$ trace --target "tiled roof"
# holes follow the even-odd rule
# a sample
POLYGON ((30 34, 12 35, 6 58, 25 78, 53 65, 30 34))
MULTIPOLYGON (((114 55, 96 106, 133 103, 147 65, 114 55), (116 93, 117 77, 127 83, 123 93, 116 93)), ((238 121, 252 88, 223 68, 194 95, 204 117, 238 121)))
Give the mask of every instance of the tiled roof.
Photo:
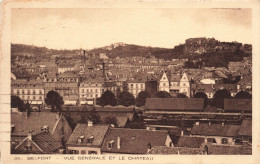
POLYGON ((74 130, 66 144, 68 145, 77 146, 87 146, 91 147, 92 146, 97 147, 101 147, 102 143, 107 132, 109 128, 109 125, 96 125, 88 126, 88 124, 77 124, 77 125, 74 130), (80 136, 84 136, 83 142, 82 143, 78 143, 78 139, 80 136), (91 137, 92 136, 93 136, 93 140, 91 143, 87 143, 87 139, 91 137))
POLYGON ((156 146, 151 149, 151 151, 147 154, 159 154, 163 155, 172 154, 189 155, 202 154, 202 150, 197 148, 193 148, 179 147, 172 147, 160 146, 156 146))
POLYGON ((62 148, 62 144, 60 142, 56 141, 55 140, 50 133, 45 132, 41 132, 41 133, 34 135, 32 139, 45 153, 51 153, 58 150, 58 149, 62 148))
POLYGON ((204 104, 204 99, 202 98, 148 98, 147 97, 145 106, 147 110, 173 110, 171 111, 178 110, 203 110, 204 104))
POLYGON ((135 107, 133 106, 126 107, 124 106, 118 105, 120 106, 98 106, 96 105, 95 107, 96 111, 103 112, 133 112, 135 107))
POLYGON ((225 99, 224 102, 224 110, 227 111, 246 111, 251 112, 252 110, 252 99, 225 99))
POLYGON ((240 130, 240 125, 233 125, 225 124, 227 125, 217 124, 209 124, 211 125, 204 123, 201 123, 198 125, 195 124, 192 128, 191 133, 193 135, 213 136, 217 136, 232 137, 238 136, 239 128, 240 130))
POLYGON ((204 144, 204 138, 198 137, 197 137, 181 136, 179 139, 177 145, 176 143, 176 147, 180 147, 195 148, 200 148, 202 144, 203 142, 204 144))
POLYGON ((243 85, 244 84, 249 85, 247 84, 252 84, 252 76, 244 76, 237 84, 243 85))
POLYGON ((208 145, 208 154, 211 155, 251 155, 252 153, 252 147, 248 146, 238 146, 222 145, 208 145))
POLYGON ((78 75, 78 72, 74 71, 69 71, 65 72, 61 74, 58 75, 58 77, 76 77, 77 79, 78 75))
POLYGON ((150 143, 151 147, 156 146, 164 146, 168 132, 166 131, 153 131, 142 129, 137 129, 117 128, 111 128, 106 137, 104 141, 104 143, 101 150, 104 152, 116 153, 133 154, 146 154, 148 149, 148 146, 150 143), (112 148, 108 148, 108 143, 114 141, 114 146, 113 144, 112 148), (120 139, 120 148, 118 148, 118 136, 120 139))
POLYGON ((36 134, 41 132, 41 128, 44 126, 48 126, 50 134, 55 126, 55 125, 58 120, 58 115, 57 113, 45 112, 31 112, 29 117, 27 119, 26 116, 26 112, 18 112, 16 113, 11 113, 11 124, 15 126, 14 130, 12 133, 12 135, 16 135, 23 136, 27 135, 30 131, 34 130, 35 135, 36 134))
POLYGON ((244 119, 242 123, 241 127, 239 131, 239 135, 242 136, 252 136, 252 119, 244 119))

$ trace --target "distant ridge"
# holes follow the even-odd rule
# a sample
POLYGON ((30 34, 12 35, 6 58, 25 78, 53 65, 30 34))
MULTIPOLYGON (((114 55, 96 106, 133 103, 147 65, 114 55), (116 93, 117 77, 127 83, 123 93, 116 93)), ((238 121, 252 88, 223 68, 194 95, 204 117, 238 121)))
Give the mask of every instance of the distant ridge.
MULTIPOLYGON (((164 48, 144 46, 136 45, 132 44, 128 44, 121 42, 114 43, 108 46, 97 48, 92 49, 87 51, 87 53, 105 53, 110 58, 122 57, 121 58, 137 56, 144 57, 151 57, 153 56, 158 59, 162 59, 169 60, 181 58, 187 58, 191 60, 199 60, 204 63, 204 66, 216 66, 214 67, 223 66, 227 66, 230 61, 242 61, 243 57, 247 57, 252 56, 252 45, 248 44, 244 44, 236 42, 221 42, 212 38, 207 38, 201 37, 199 38, 191 38, 187 39, 185 43, 178 45, 173 48, 164 48)), ((39 47, 31 45, 17 44, 11 44, 11 51, 12 57, 19 55, 26 54, 33 54, 36 56, 49 56, 56 55, 64 57, 67 55, 82 55, 82 49, 68 50, 60 50, 50 49, 43 47, 39 47)))

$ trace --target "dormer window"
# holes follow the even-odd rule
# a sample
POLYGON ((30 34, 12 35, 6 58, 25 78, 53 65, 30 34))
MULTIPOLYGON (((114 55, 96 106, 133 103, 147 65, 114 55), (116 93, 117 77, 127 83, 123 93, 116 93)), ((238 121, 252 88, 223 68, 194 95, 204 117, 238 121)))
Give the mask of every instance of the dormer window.
POLYGON ((42 127, 41 130, 43 132, 48 132, 49 131, 49 127, 46 125, 42 127))
POLYGON ((94 138, 94 136, 91 136, 87 138, 87 144, 91 144, 93 142, 94 138))
POLYGON ((79 138, 78 136, 78 141, 79 145, 81 142, 82 144, 84 140, 84 136, 80 136, 79 138))
POLYGON ((111 149, 114 145, 114 140, 110 140, 112 141, 108 142, 108 146, 107 144, 108 149, 111 149))

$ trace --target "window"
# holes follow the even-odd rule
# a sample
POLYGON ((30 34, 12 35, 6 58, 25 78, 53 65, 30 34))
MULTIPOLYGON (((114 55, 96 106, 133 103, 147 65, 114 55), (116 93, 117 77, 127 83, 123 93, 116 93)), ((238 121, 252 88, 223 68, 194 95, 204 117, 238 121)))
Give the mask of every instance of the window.
POLYGON ((39 100, 42 100, 42 98, 43 97, 39 96, 39 100))
POLYGON ((31 151, 32 150, 32 146, 27 145, 26 147, 25 145, 25 151, 31 151))
POLYGON ((40 89, 39 94, 42 94, 42 90, 41 91, 40 89))
POLYGON ((34 101, 36 99, 34 95, 33 98, 34 101))
POLYGON ((98 92, 98 89, 94 90, 97 92, 98 92))
POLYGON ((114 143, 113 139, 112 141, 109 142, 107 146, 109 150, 110 149, 113 147, 114 143))
POLYGON ((186 83, 183 83, 183 86, 186 86, 186 83))
POLYGON ((82 94, 84 91, 84 89, 82 89, 82 94))
POLYGON ((27 93, 30 94, 30 90, 29 89, 27 93))
POLYGON ((28 96, 27 99, 30 100, 30 96, 28 96))
POLYGON ((20 91, 18 89, 17 92, 18 96, 20 93, 20 91))
POLYGON ((228 143, 228 139, 226 138, 222 138, 221 141, 222 144, 227 144, 228 143))
POLYGON ((88 154, 97 154, 97 151, 88 151, 88 154))
POLYGON ((81 154, 86 154, 86 150, 81 150, 81 154))
POLYGON ((94 138, 94 136, 91 136, 87 138, 87 144, 89 144, 93 142, 94 138))
POLYGON ((163 83, 163 86, 166 86, 166 83, 163 83))
POLYGON ((22 94, 24 94, 24 90, 22 90, 22 94))
POLYGON ((84 136, 80 136, 78 139, 78 143, 82 143, 84 139, 84 136))
POLYGON ((143 84, 141 84, 141 88, 143 88, 143 84))

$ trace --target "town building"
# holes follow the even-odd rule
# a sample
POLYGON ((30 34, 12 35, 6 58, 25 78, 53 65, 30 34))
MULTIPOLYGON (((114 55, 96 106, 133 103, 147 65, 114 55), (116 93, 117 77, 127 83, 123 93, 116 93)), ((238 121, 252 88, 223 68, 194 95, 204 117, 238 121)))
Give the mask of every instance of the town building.
POLYGON ((228 113, 234 112, 237 113, 252 113, 252 99, 225 99, 224 102, 224 111, 228 113))
POLYGON ((181 111, 185 112, 198 111, 203 111, 204 105, 204 98, 148 98, 146 99, 145 110, 148 111, 166 111, 164 112, 171 111, 181 111))
POLYGON ((44 82, 45 98, 48 93, 48 92, 52 90, 57 92, 63 97, 64 103, 64 104, 69 105, 76 105, 78 101, 79 97, 79 91, 78 93, 79 83, 79 78, 77 72, 73 72, 66 72, 58 75, 53 72, 48 74, 47 75, 44 79, 44 82))
POLYGON ((40 105, 44 104, 44 96, 45 92, 44 90, 43 81, 39 80, 12 80, 11 83, 11 95, 19 96, 24 102, 27 102, 32 105, 40 105))
POLYGON ((196 122, 192 128, 191 131, 191 136, 198 137, 203 137, 209 142, 221 145, 232 145, 239 144, 239 139, 238 132, 239 134, 240 125, 235 125, 227 124, 221 123, 223 124, 214 124, 210 122, 208 123, 204 123, 196 122))
POLYGON ((49 112, 12 112, 11 115, 11 141, 16 144, 18 144, 16 146, 22 142, 28 135, 29 133, 36 134, 40 133, 41 132, 49 132, 54 139, 62 144, 65 144, 72 132, 72 130, 70 126, 65 118, 62 114, 49 112))
POLYGON ((174 93, 182 93, 186 95, 188 97, 190 97, 190 92, 191 88, 190 79, 187 74, 188 73, 183 73, 183 75, 181 77, 177 74, 172 74, 169 72, 164 72, 162 76, 159 81, 159 85, 158 90, 161 91, 165 91, 169 93, 173 92, 174 93))
POLYGON ((107 133, 109 130, 110 126, 108 125, 93 125, 93 123, 89 121, 87 124, 77 124, 77 125, 66 144, 66 152, 70 154, 101 154, 101 148, 107 133))
MULTIPOLYGON (((59 154, 63 153, 63 147, 61 143, 56 141, 53 137, 49 132, 44 131, 34 135, 33 136, 32 132, 29 132, 27 137, 24 140, 11 150, 12 152, 12 154, 59 154)), ((15 145, 15 141, 13 144, 15 145)))
POLYGON ((87 79, 80 83, 79 88, 79 98, 80 104, 86 104, 95 105, 95 102, 97 98, 100 98, 105 91, 109 90, 114 93, 115 96, 119 95, 117 94, 118 90, 116 84, 113 82, 105 81, 103 77, 97 77, 95 78, 91 78, 87 79))
POLYGON ((145 154, 149 152, 154 146, 165 146, 169 147, 173 145, 170 137, 167 131, 163 131, 161 130, 157 131, 153 131, 144 129, 139 129, 117 128, 111 128, 108 132, 103 142, 101 150, 103 154, 145 154))
POLYGON ((136 99, 138 95, 141 91, 145 91, 146 77, 141 77, 137 79, 132 79, 127 81, 128 89, 129 93, 130 92, 136 99))

